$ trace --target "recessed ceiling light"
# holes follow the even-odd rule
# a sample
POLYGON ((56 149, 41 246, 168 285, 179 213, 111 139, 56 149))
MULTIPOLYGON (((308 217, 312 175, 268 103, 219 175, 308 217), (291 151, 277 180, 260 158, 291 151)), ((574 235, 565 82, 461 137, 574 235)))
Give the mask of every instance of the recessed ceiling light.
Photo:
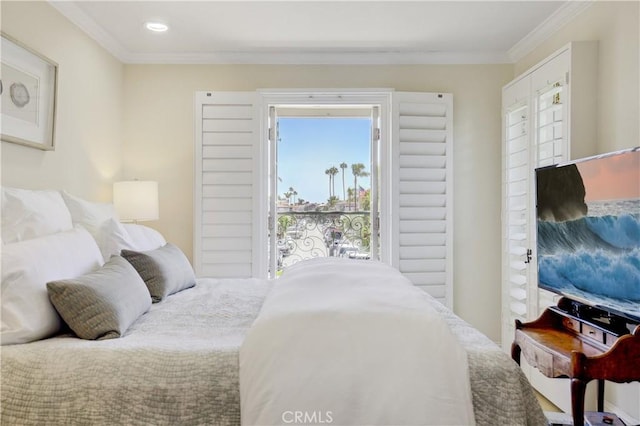
POLYGON ((168 30, 168 26, 166 24, 159 22, 147 22, 146 21, 145 26, 148 30, 156 32, 164 32, 168 30))

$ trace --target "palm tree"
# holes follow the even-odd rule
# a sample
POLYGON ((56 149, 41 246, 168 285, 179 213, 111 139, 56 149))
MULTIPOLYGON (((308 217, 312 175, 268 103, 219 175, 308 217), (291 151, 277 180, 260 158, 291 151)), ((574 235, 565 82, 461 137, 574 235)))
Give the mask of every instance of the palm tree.
POLYGON ((345 179, 345 178, 344 174, 345 170, 348 166, 347 163, 343 162, 339 166, 342 172, 342 176, 343 192, 343 200, 346 200, 345 179))
POLYGON ((329 176, 329 199, 332 195, 332 189, 331 191, 332 185, 332 178, 331 171, 330 169, 326 169, 325 172, 325 174, 329 176))
POLYGON ((332 186, 331 195, 335 197, 335 175, 339 173, 339 170, 334 166, 333 166, 328 170, 330 171, 332 186))
POLYGON ((289 198, 293 197, 293 201, 291 202, 290 200, 290 204, 295 204, 295 198, 298 193, 297 192, 293 187, 290 187, 289 190, 289 198))
POLYGON ((357 178, 362 177, 370 176, 368 172, 364 171, 365 165, 361 163, 356 163, 351 165, 352 171, 354 178, 354 210, 357 211, 358 207, 358 195, 359 195, 358 191, 357 178))

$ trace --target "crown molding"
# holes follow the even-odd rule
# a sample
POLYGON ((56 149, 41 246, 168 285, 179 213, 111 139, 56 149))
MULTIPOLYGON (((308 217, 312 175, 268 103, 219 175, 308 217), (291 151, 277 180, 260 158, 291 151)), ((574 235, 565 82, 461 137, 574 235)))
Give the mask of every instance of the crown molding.
POLYGON ((316 51, 293 50, 285 52, 263 50, 265 51, 241 51, 194 53, 142 54, 127 55, 123 58, 123 62, 135 64, 245 64, 268 65, 409 65, 432 64, 486 64, 509 63, 510 61, 505 52, 438 52, 398 51, 316 51))
POLYGON ((507 51, 509 61, 515 63, 522 59, 569 22, 593 4, 596 0, 572 0, 565 3, 544 21, 507 51))
POLYGON ((125 59, 130 53, 112 36, 107 32, 82 10, 71 1, 53 0, 48 0, 49 4, 84 32, 115 57, 122 62, 126 62, 125 59))

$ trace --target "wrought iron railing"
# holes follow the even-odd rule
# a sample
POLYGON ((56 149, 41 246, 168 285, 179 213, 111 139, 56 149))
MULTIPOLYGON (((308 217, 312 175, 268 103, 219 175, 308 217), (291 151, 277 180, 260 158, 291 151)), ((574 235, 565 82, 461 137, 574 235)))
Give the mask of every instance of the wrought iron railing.
POLYGON ((362 259, 369 259, 371 255, 371 226, 370 213, 366 211, 352 212, 279 212, 277 224, 278 269, 281 270, 302 260, 317 257, 342 257, 362 259))

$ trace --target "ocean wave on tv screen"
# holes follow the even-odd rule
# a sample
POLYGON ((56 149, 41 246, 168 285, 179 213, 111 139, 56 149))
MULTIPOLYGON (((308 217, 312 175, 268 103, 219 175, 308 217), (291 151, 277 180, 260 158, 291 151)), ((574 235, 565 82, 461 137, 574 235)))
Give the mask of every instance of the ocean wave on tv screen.
POLYGON ((537 237, 538 255, 555 254, 559 252, 567 252, 604 250, 614 253, 640 247, 640 215, 628 214, 621 216, 584 217, 576 220, 563 222, 537 221, 537 237))
POLYGON ((634 216, 630 214, 619 216, 585 217, 585 220, 589 229, 600 238, 614 247, 626 249, 630 249, 640 247, 640 216, 634 216))
POLYGON ((600 250, 592 252, 581 251, 574 253, 561 253, 539 257, 538 267, 539 281, 546 286, 561 290, 566 289, 567 284, 589 294, 606 296, 617 299, 621 299, 636 303, 640 302, 640 249, 636 248, 627 252, 614 254, 600 250))
POLYGON ((585 217, 577 220, 564 222, 554 222, 538 221, 538 267, 539 281, 542 287, 568 295, 575 295, 619 311, 640 315, 640 215, 626 214, 619 216, 607 215, 599 217, 585 217))

